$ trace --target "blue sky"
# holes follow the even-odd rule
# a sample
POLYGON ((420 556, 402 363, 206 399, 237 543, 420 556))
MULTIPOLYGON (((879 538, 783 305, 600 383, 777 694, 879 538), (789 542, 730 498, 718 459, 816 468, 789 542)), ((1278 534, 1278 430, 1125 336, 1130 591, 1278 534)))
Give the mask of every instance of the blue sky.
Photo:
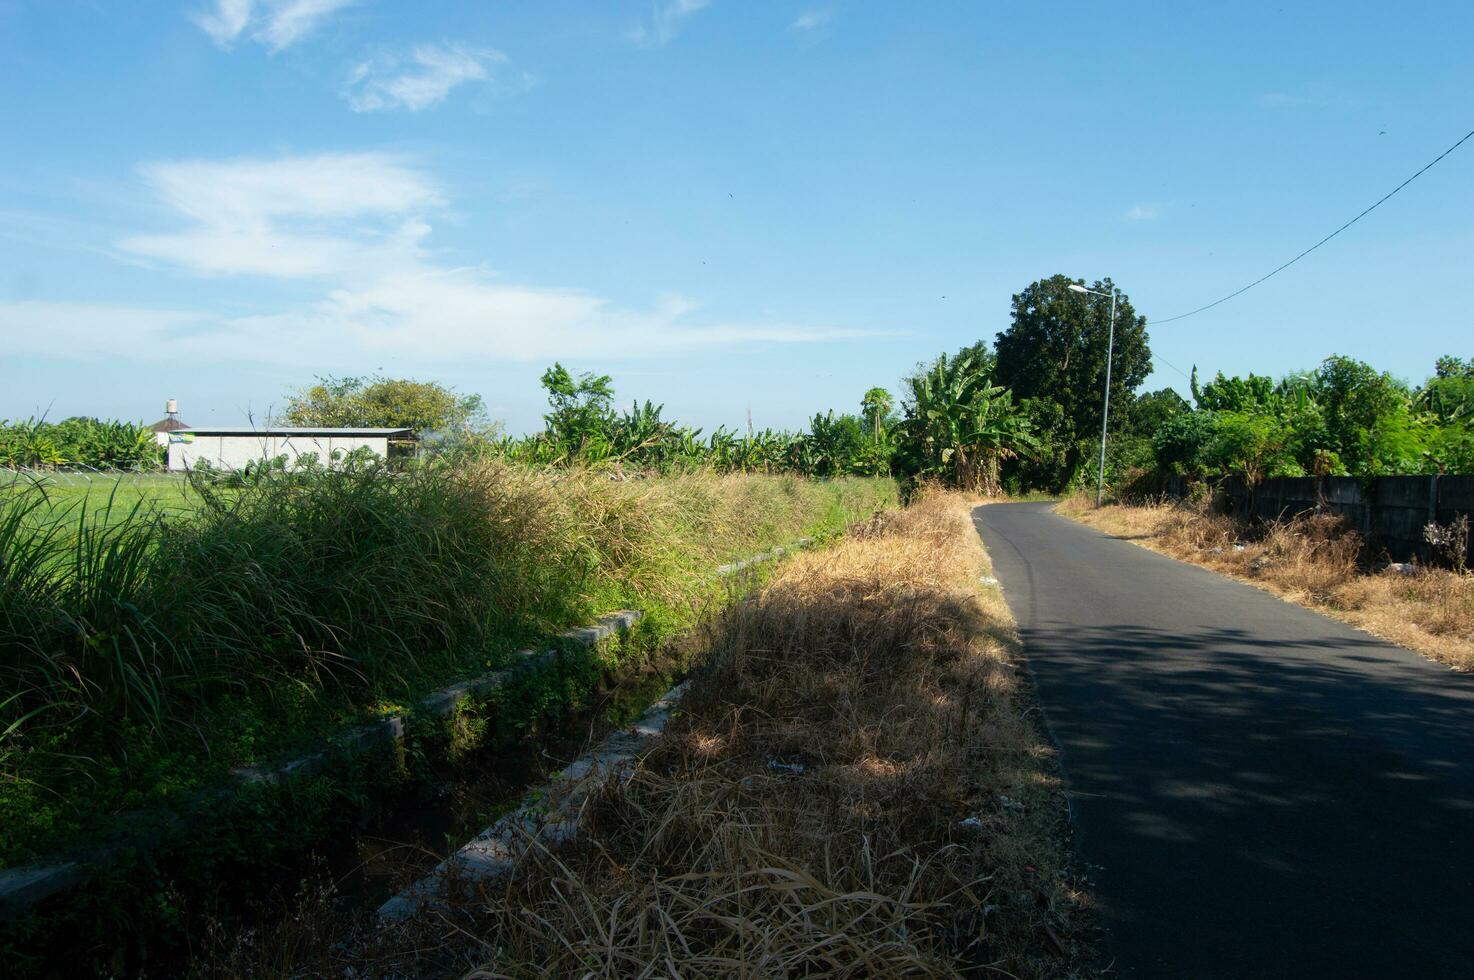
MULTIPOLYGON (((154 420, 168 396, 199 426, 260 418, 315 374, 375 372, 436 379, 482 395, 513 432, 537 428, 542 402, 536 379, 550 361, 613 374, 621 400, 650 397, 689 423, 796 426, 817 409, 852 409, 870 385, 895 386, 915 363, 1006 328, 1011 294, 1043 275, 1112 276, 1148 318, 1181 314, 1256 278, 1342 223, 1474 127, 1474 6, 1467 3, 1065 4, 819 2, 439 3, 345 0, 0 0, 0 417, 85 414, 154 420)), ((1474 143, 1468 144, 1348 232, 1280 276, 1213 311, 1151 330, 1160 369, 1148 385, 1187 387, 1173 368, 1282 374, 1343 352, 1420 381, 1440 353, 1474 354, 1474 143)))

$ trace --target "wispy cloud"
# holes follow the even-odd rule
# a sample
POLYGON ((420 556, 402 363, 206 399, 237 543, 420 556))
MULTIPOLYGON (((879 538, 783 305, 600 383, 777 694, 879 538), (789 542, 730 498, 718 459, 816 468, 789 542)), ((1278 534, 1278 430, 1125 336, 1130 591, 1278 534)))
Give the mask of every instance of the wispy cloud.
POLYGON ((1159 217, 1161 210, 1160 205, 1149 203, 1142 203, 1132 206, 1123 216, 1128 220, 1134 221, 1151 220, 1159 217))
POLYGON ((194 12, 190 18, 220 46, 228 49, 243 37, 248 37, 275 52, 290 46, 308 35, 332 14, 356 0, 215 0, 212 7, 194 12))
POLYGON ((255 0, 217 0, 213 9, 197 11, 190 15, 195 24, 213 39, 219 45, 227 47, 236 41, 244 31, 251 19, 255 0))
POLYGON ((675 38, 689 17, 709 5, 709 0, 656 0, 652 5, 650 18, 628 31, 626 36, 636 44, 647 47, 663 46, 675 38))
POLYGON ((420 240, 429 233, 423 216, 443 201, 425 178, 393 157, 370 153, 221 161, 190 160, 150 164, 141 171, 162 202, 178 215, 190 219, 192 226, 165 234, 135 235, 118 243, 125 252, 211 275, 254 275, 281 278, 340 276, 359 269, 392 267, 417 254, 420 240))
POLYGON ((467 82, 484 81, 490 77, 490 65, 508 60, 502 53, 489 49, 477 49, 455 44, 422 44, 416 46, 406 55, 385 55, 360 63, 351 72, 344 94, 351 107, 358 112, 400 108, 416 111, 438 104, 456 87, 467 82))
POLYGON ((270 277, 316 288, 316 298, 245 317, 200 310, 33 301, 0 303, 0 327, 15 352, 129 356, 165 345, 176 354, 203 359, 343 364, 361 356, 376 364, 389 356, 429 363, 479 358, 538 360, 570 355, 636 359, 751 344, 807 343, 870 335, 867 331, 711 316, 687 296, 660 295, 645 307, 627 307, 577 288, 517 284, 483 267, 451 266, 435 260, 427 246, 433 220, 447 205, 435 182, 402 157, 368 153, 215 161, 159 161, 140 170, 178 230, 129 237, 118 244, 125 253, 193 276, 270 277))
POLYGON ((1273 110, 1313 109, 1354 106, 1364 104, 1364 99, 1357 92, 1322 82, 1311 82, 1290 90, 1276 90, 1260 93, 1254 97, 1255 104, 1262 108, 1273 110))
POLYGON ((813 9, 801 13, 789 26, 790 30, 807 32, 816 30, 826 25, 832 19, 832 11, 825 9, 813 9))

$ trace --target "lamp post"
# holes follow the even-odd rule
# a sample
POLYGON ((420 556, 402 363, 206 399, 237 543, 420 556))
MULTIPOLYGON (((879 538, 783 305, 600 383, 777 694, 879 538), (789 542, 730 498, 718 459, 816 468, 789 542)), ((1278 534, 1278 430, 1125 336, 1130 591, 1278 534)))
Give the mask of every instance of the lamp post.
POLYGON ((1102 506, 1103 498, 1104 470, 1106 449, 1110 388, 1113 354, 1114 328, 1118 290, 1113 286, 1109 294, 1096 291, 1075 283, 1070 283, 1068 289, 1074 292, 1104 297, 1108 295, 1111 301, 1107 355, 1107 366, 1105 382, 1097 493, 1097 507, 1102 506))

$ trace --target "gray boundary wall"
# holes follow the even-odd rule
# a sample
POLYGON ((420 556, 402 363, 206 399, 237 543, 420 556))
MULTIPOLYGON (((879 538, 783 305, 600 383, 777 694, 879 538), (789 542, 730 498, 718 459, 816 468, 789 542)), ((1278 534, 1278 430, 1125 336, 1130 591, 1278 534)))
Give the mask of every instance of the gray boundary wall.
MULTIPOLYGON (((1398 561, 1432 558, 1423 530, 1430 523, 1448 524, 1461 516, 1474 516, 1474 475, 1434 475, 1377 477, 1366 481, 1350 477, 1280 477, 1267 479, 1252 486, 1239 476, 1224 477, 1212 485, 1215 498, 1227 512, 1243 520, 1284 521, 1306 512, 1329 512, 1341 515, 1362 534, 1373 557, 1385 556, 1398 561)), ((1176 476, 1167 479, 1167 494, 1178 499, 1189 495, 1190 481, 1176 476)))

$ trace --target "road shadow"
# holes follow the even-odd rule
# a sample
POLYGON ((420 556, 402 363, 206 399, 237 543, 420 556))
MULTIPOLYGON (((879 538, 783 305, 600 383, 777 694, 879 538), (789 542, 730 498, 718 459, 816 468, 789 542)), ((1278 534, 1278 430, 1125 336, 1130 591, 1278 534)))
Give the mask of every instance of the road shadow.
POLYGON ((1078 853, 1090 872, 1123 976, 1259 977, 1470 976, 1474 951, 1474 681, 1343 625, 1212 573, 1067 524, 1052 515, 991 513, 978 521, 1019 622, 1024 648, 1071 793, 1078 853))

